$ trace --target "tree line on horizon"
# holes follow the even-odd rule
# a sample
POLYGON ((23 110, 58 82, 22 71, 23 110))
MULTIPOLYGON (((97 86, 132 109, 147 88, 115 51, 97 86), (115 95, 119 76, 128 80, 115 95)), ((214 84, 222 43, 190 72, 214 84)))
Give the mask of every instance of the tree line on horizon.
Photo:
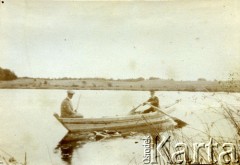
POLYGON ((13 80, 17 79, 18 78, 14 72, 8 69, 5 69, 0 67, 0 80, 6 81, 13 80))
MULTIPOLYGON (((135 78, 119 79, 118 77, 118 79, 110 78, 94 77, 84 77, 80 78, 74 77, 63 77, 55 78, 51 78, 47 77, 49 78, 33 77, 18 77, 21 79, 35 79, 52 80, 94 80, 111 81, 128 81, 132 82, 148 80, 154 80, 171 81, 177 81, 172 78, 170 79, 164 79, 157 77, 153 77, 145 78, 141 77, 135 78)), ((208 81, 207 79, 203 78, 199 78, 195 81, 208 81)), ((183 80, 178 80, 181 81, 183 80)), ((190 81, 192 80, 187 80, 190 81)), ((218 80, 213 80, 216 81, 218 80)))

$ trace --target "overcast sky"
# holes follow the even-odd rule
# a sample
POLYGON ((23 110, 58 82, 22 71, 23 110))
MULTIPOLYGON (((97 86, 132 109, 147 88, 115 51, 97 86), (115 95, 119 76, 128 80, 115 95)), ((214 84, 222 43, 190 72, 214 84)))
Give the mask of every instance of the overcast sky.
POLYGON ((240 4, 238 0, 188 1, 142 2, 86 2, 54 1, 34 1, 7 0, 0 4, 0 67, 9 68, 15 72, 18 76, 41 77, 94 77, 117 78, 131 78, 142 77, 147 78, 153 76, 166 79, 171 78, 178 80, 195 80, 200 77, 212 80, 228 79, 230 73, 240 71, 240 4))

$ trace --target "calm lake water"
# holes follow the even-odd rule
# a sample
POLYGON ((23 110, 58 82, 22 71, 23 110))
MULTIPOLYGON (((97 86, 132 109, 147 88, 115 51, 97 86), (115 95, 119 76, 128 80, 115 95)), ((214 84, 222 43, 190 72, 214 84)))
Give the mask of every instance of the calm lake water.
MULTIPOLYGON (((73 150, 73 154, 71 159, 71 163, 64 161, 62 158, 60 149, 55 149, 67 132, 65 128, 52 116, 55 111, 59 113, 61 101, 67 96, 65 90, 0 90, 0 109, 1 113, 0 118, 0 148, 13 155, 19 162, 24 162, 24 154, 26 151, 28 164, 36 165, 59 165, 63 164, 82 165, 93 165, 98 164, 107 165, 143 164, 142 161, 144 149, 142 145, 143 143, 143 135, 139 135, 126 138, 120 137, 102 141, 95 141, 84 143, 79 141, 77 146, 73 150)), ((234 130, 224 119, 221 114, 222 110, 219 100, 230 104, 234 106, 239 106, 239 101, 240 93, 231 94, 223 93, 181 92, 155 92, 159 99, 162 107, 167 106, 173 103, 181 98, 181 102, 175 105, 175 110, 169 114, 184 121, 189 124, 185 128, 178 130, 190 137, 198 136, 200 131, 209 131, 211 136, 218 136, 231 137, 235 136, 234 130), (209 107, 215 108, 214 112, 209 107), (209 130, 207 126, 212 126, 209 130)), ((110 116, 125 115, 134 107, 147 100, 149 96, 149 92, 131 91, 76 91, 73 100, 73 104, 76 108, 78 98, 81 94, 79 110, 85 117, 95 117, 110 116)))

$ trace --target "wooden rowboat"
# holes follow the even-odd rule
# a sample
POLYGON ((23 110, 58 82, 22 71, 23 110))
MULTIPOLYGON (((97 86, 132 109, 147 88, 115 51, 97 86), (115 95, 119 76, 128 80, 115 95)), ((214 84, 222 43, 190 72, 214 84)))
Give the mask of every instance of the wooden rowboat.
POLYGON ((171 129, 178 127, 179 122, 176 122, 175 118, 172 118, 160 112, 152 112, 154 113, 142 114, 133 115, 118 117, 120 116, 114 117, 92 118, 62 118, 57 114, 55 113, 54 115, 59 122, 70 132, 83 132, 104 131, 127 132, 131 131, 136 132, 163 131, 171 129))

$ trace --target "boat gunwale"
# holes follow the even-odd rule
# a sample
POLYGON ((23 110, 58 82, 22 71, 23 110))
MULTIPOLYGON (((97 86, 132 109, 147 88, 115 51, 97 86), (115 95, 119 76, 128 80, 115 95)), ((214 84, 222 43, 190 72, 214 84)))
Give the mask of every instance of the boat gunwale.
POLYGON ((111 117, 93 118, 66 118, 58 117, 58 119, 62 121, 64 123, 96 123, 101 123, 118 122, 136 121, 142 118, 144 116, 146 118, 150 119, 160 117, 164 117, 165 115, 160 112, 152 112, 154 113, 146 114, 140 114, 128 116, 111 117))

